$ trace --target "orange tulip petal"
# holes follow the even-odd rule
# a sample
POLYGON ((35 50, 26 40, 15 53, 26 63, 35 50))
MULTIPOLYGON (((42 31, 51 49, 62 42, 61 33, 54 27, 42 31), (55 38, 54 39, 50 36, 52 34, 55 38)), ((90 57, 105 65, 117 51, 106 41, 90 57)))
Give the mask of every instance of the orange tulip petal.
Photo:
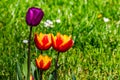
POLYGON ((60 34, 58 34, 56 40, 56 46, 60 46, 63 42, 63 40, 60 34))
POLYGON ((35 36, 34 41, 37 48, 41 50, 42 48, 43 50, 43 48, 38 40, 37 36, 38 38, 38 35, 36 33, 35 36))
POLYGON ((52 46, 55 50, 56 48, 56 40, 55 42, 56 39, 54 35, 52 33, 52 46))
POLYGON ((39 69, 43 69, 44 63, 44 61, 42 60, 40 60, 39 65, 39 69))
POLYGON ((50 60, 44 67, 43 69, 45 70, 49 69, 49 68, 51 64, 50 60))
POLYGON ((49 36, 45 35, 42 40, 42 42, 44 46, 49 42, 48 37, 49 36))
POLYGON ((36 65, 39 69, 39 63, 37 59, 35 61, 36 63, 36 65))
POLYGON ((68 42, 63 45, 60 46, 59 49, 60 52, 64 52, 71 48, 73 46, 73 42, 74 41, 70 40, 68 42))

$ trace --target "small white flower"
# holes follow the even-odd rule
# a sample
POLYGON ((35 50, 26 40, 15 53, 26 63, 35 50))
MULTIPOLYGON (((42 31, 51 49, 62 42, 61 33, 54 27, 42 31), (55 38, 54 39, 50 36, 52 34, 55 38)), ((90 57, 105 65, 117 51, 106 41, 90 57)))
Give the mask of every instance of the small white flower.
POLYGON ((108 18, 103 17, 103 21, 106 23, 110 21, 110 19, 108 18))
POLYGON ((27 44, 28 42, 28 40, 23 40, 23 43, 27 44))
POLYGON ((47 27, 53 27, 53 22, 50 20, 46 20, 46 22, 44 22, 44 26, 47 27))
POLYGON ((61 21, 62 20, 58 19, 57 18, 56 23, 60 23, 61 21))

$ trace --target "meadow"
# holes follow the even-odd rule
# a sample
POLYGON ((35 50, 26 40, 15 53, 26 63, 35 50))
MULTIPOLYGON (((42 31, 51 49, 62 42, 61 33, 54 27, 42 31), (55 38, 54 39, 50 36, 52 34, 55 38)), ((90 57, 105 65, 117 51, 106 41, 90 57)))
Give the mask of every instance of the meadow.
MULTIPOLYGON (((62 34, 71 35, 74 41, 74 46, 67 51, 68 52, 60 53, 59 61, 60 67, 58 70, 59 76, 58 74, 59 79, 57 80, 119 80, 120 78, 120 1, 118 0, 50 0, 52 1, 46 0, 1 0, 0 3, 0 80, 17 80, 18 70, 18 63, 19 65, 19 69, 22 73, 21 72, 22 75, 26 73, 26 71, 22 68, 26 66, 26 62, 27 52, 28 47, 27 43, 23 42, 24 40, 28 40, 29 31, 29 27, 26 23, 25 18, 28 8, 33 7, 37 7, 41 8, 44 12, 44 16, 39 26, 33 28, 32 36, 31 49, 31 61, 32 65, 35 65, 35 59, 40 53, 40 52, 35 46, 33 38, 34 38, 34 33, 50 33, 57 34, 55 33, 59 32, 62 34), (48 20, 52 22, 52 24, 51 25, 46 27, 45 22, 48 20)), ((46 71, 43 76, 43 80, 49 80, 50 74, 54 67, 53 68, 55 58, 57 53, 52 48, 48 50, 43 52, 43 54, 46 54, 52 57, 52 64, 49 70, 46 71)), ((31 67, 34 68, 36 67, 31 67)))

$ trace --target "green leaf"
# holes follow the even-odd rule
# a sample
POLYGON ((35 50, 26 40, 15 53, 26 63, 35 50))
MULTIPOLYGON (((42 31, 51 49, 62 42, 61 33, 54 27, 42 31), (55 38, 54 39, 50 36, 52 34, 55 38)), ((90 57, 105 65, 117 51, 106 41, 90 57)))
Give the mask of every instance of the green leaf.
POLYGON ((26 79, 27 79, 27 58, 26 58, 23 65, 22 64, 23 72, 23 73, 26 79))
POLYGON ((17 61, 17 75, 19 80, 22 80, 22 75, 19 63, 17 61))
POLYGON ((39 73, 39 69, 36 68, 34 72, 34 76, 35 80, 39 80, 40 74, 39 73))
POLYGON ((54 78, 52 74, 51 75, 50 73, 49 78, 48 80, 54 80, 54 78))
POLYGON ((76 80, 76 78, 74 74, 72 76, 72 80, 76 80))
POLYGON ((36 68, 34 64, 32 63, 34 62, 31 62, 31 66, 32 74, 34 74, 36 68))

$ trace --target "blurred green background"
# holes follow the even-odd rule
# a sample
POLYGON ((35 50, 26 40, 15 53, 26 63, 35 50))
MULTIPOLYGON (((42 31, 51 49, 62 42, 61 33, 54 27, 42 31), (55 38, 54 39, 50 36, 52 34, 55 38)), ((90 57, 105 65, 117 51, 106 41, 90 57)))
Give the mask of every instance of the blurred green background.
MULTIPOLYGON (((27 53, 27 44, 23 43, 23 40, 27 40, 29 35, 29 28, 26 23, 25 20, 26 13, 29 7, 34 7, 32 6, 42 8, 45 14, 43 19, 40 24, 36 27, 33 28, 32 39, 32 44, 31 53, 32 58, 31 63, 32 61, 34 65, 35 64, 34 59, 39 55, 40 51, 36 49, 35 45, 33 40, 35 32, 40 33, 40 32, 45 33, 51 33, 56 34, 58 31, 62 34, 71 35, 74 41, 74 45, 71 49, 64 53, 60 53, 59 63, 62 64, 58 71, 59 75, 59 80, 114 80, 119 80, 120 78, 120 1, 118 0, 1 0, 0 3, 0 79, 3 80, 17 80, 17 63, 19 63, 21 68, 21 72, 23 70, 22 65, 25 62, 27 53), (46 20, 51 20, 53 23, 53 27, 45 27, 44 22, 45 24, 46 20), (55 22, 59 19, 60 23, 55 22)), ((47 71, 44 74, 44 79, 42 80, 48 80, 49 76, 49 74, 54 68, 54 61, 56 57, 57 52, 52 49, 43 52, 46 54, 53 58, 53 62, 51 68, 47 71)))

